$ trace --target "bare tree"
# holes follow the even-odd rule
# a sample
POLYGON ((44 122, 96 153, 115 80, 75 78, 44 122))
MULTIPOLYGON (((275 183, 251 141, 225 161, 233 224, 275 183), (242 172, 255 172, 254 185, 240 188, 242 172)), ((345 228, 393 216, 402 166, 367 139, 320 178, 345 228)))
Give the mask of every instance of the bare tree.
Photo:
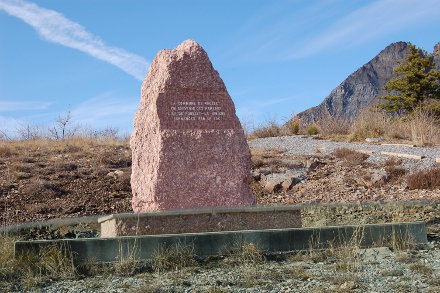
POLYGON ((9 136, 4 131, 0 130, 0 141, 3 140, 10 140, 9 136))
POLYGON ((30 125, 31 124, 23 124, 17 129, 17 133, 20 139, 23 140, 35 140, 39 138, 41 138, 40 130, 38 127, 30 125))
POLYGON ((70 125, 72 124, 71 119, 71 112, 69 109, 66 114, 67 115, 61 116, 63 115, 59 115, 53 127, 49 128, 49 132, 51 137, 56 140, 64 140, 64 139, 73 137, 78 129, 78 127, 72 126, 70 125))

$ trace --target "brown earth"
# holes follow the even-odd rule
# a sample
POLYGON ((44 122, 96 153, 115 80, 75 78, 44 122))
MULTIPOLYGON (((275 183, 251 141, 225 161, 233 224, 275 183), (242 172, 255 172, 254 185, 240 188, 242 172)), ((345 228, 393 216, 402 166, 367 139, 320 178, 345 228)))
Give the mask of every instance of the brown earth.
MULTIPOLYGON (((15 223, 46 220, 53 218, 73 217, 126 212, 131 212, 131 189, 130 185, 131 163, 131 151, 127 141, 96 141, 76 139, 62 142, 46 141, 0 142, 0 225, 7 225, 15 223)), ((268 168, 273 172, 281 172, 287 168, 300 167, 306 169, 306 178, 288 190, 275 193, 265 191, 256 179, 250 183, 259 205, 342 202, 346 203, 383 202, 392 202, 420 200, 435 202, 440 199, 440 190, 409 190, 406 185, 406 174, 397 161, 390 161, 380 166, 369 164, 358 158, 353 160, 331 156, 318 157, 308 156, 288 156, 282 152, 273 151, 264 153, 253 153, 254 175, 262 168, 268 168)))

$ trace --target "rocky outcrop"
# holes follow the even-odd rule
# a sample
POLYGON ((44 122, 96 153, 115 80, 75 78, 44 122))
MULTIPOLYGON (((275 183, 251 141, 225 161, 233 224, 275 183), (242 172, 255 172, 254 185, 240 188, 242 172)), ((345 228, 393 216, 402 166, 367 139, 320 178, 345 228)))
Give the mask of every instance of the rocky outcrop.
MULTIPOLYGON (((353 121, 361 111, 376 102, 378 97, 384 94, 382 88, 393 76, 394 70, 406 57, 409 52, 409 43, 403 42, 396 42, 388 46, 375 57, 349 76, 325 98, 321 104, 298 114, 299 119, 307 123, 314 122, 329 116, 348 121, 353 121)), ((439 70, 440 68, 440 42, 434 47, 434 60, 439 70)))

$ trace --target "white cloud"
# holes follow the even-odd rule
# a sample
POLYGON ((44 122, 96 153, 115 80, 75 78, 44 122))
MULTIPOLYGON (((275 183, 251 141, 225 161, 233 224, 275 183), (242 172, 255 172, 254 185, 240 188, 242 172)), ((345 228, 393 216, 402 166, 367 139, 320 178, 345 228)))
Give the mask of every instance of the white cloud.
POLYGON ((71 112, 73 122, 88 125, 93 128, 99 128, 111 126, 116 127, 131 125, 136 111, 139 106, 139 97, 133 98, 121 98, 117 96, 112 92, 107 92, 83 102, 76 107, 71 112))
POLYGON ((317 35, 305 41, 304 44, 287 54, 288 59, 300 58, 313 55, 337 46, 341 47, 361 44, 376 38, 411 26, 415 26, 422 22, 434 20, 440 17, 440 1, 432 0, 426 0, 422 3, 417 0, 380 0, 365 6, 348 14, 329 26, 328 28, 317 35))
POLYGON ((48 108, 52 103, 48 102, 28 101, 1 101, 0 99, 0 112, 12 112, 16 111, 33 110, 43 110, 48 108))
POLYGON ((18 128, 24 124, 24 122, 20 120, 11 117, 3 116, 0 115, 0 134, 4 133, 5 134, 9 137, 11 138, 15 136, 15 133, 18 128))
POLYGON ((143 80, 147 73, 149 62, 142 57, 119 48, 106 45, 100 38, 86 31, 83 26, 68 19, 62 14, 52 10, 42 8, 33 3, 26 2, 21 0, 0 0, 0 10, 4 10, 5 12, 22 20, 34 28, 39 34, 45 40, 79 50, 96 58, 116 66, 139 80, 143 80))

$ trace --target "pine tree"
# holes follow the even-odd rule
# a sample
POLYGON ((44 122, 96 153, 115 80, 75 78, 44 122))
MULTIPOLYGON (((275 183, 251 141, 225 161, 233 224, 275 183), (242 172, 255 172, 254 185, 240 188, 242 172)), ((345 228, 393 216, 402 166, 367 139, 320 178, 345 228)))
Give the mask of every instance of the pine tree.
POLYGON ((401 63, 395 70, 396 77, 388 81, 383 88, 386 92, 386 95, 382 97, 385 102, 380 106, 387 112, 393 114, 404 115, 411 114, 417 107, 421 106, 425 103, 429 103, 435 101, 440 101, 440 72, 434 70, 435 64, 432 56, 420 48, 416 48, 413 44, 409 44, 409 48, 410 52, 405 63, 401 63))

